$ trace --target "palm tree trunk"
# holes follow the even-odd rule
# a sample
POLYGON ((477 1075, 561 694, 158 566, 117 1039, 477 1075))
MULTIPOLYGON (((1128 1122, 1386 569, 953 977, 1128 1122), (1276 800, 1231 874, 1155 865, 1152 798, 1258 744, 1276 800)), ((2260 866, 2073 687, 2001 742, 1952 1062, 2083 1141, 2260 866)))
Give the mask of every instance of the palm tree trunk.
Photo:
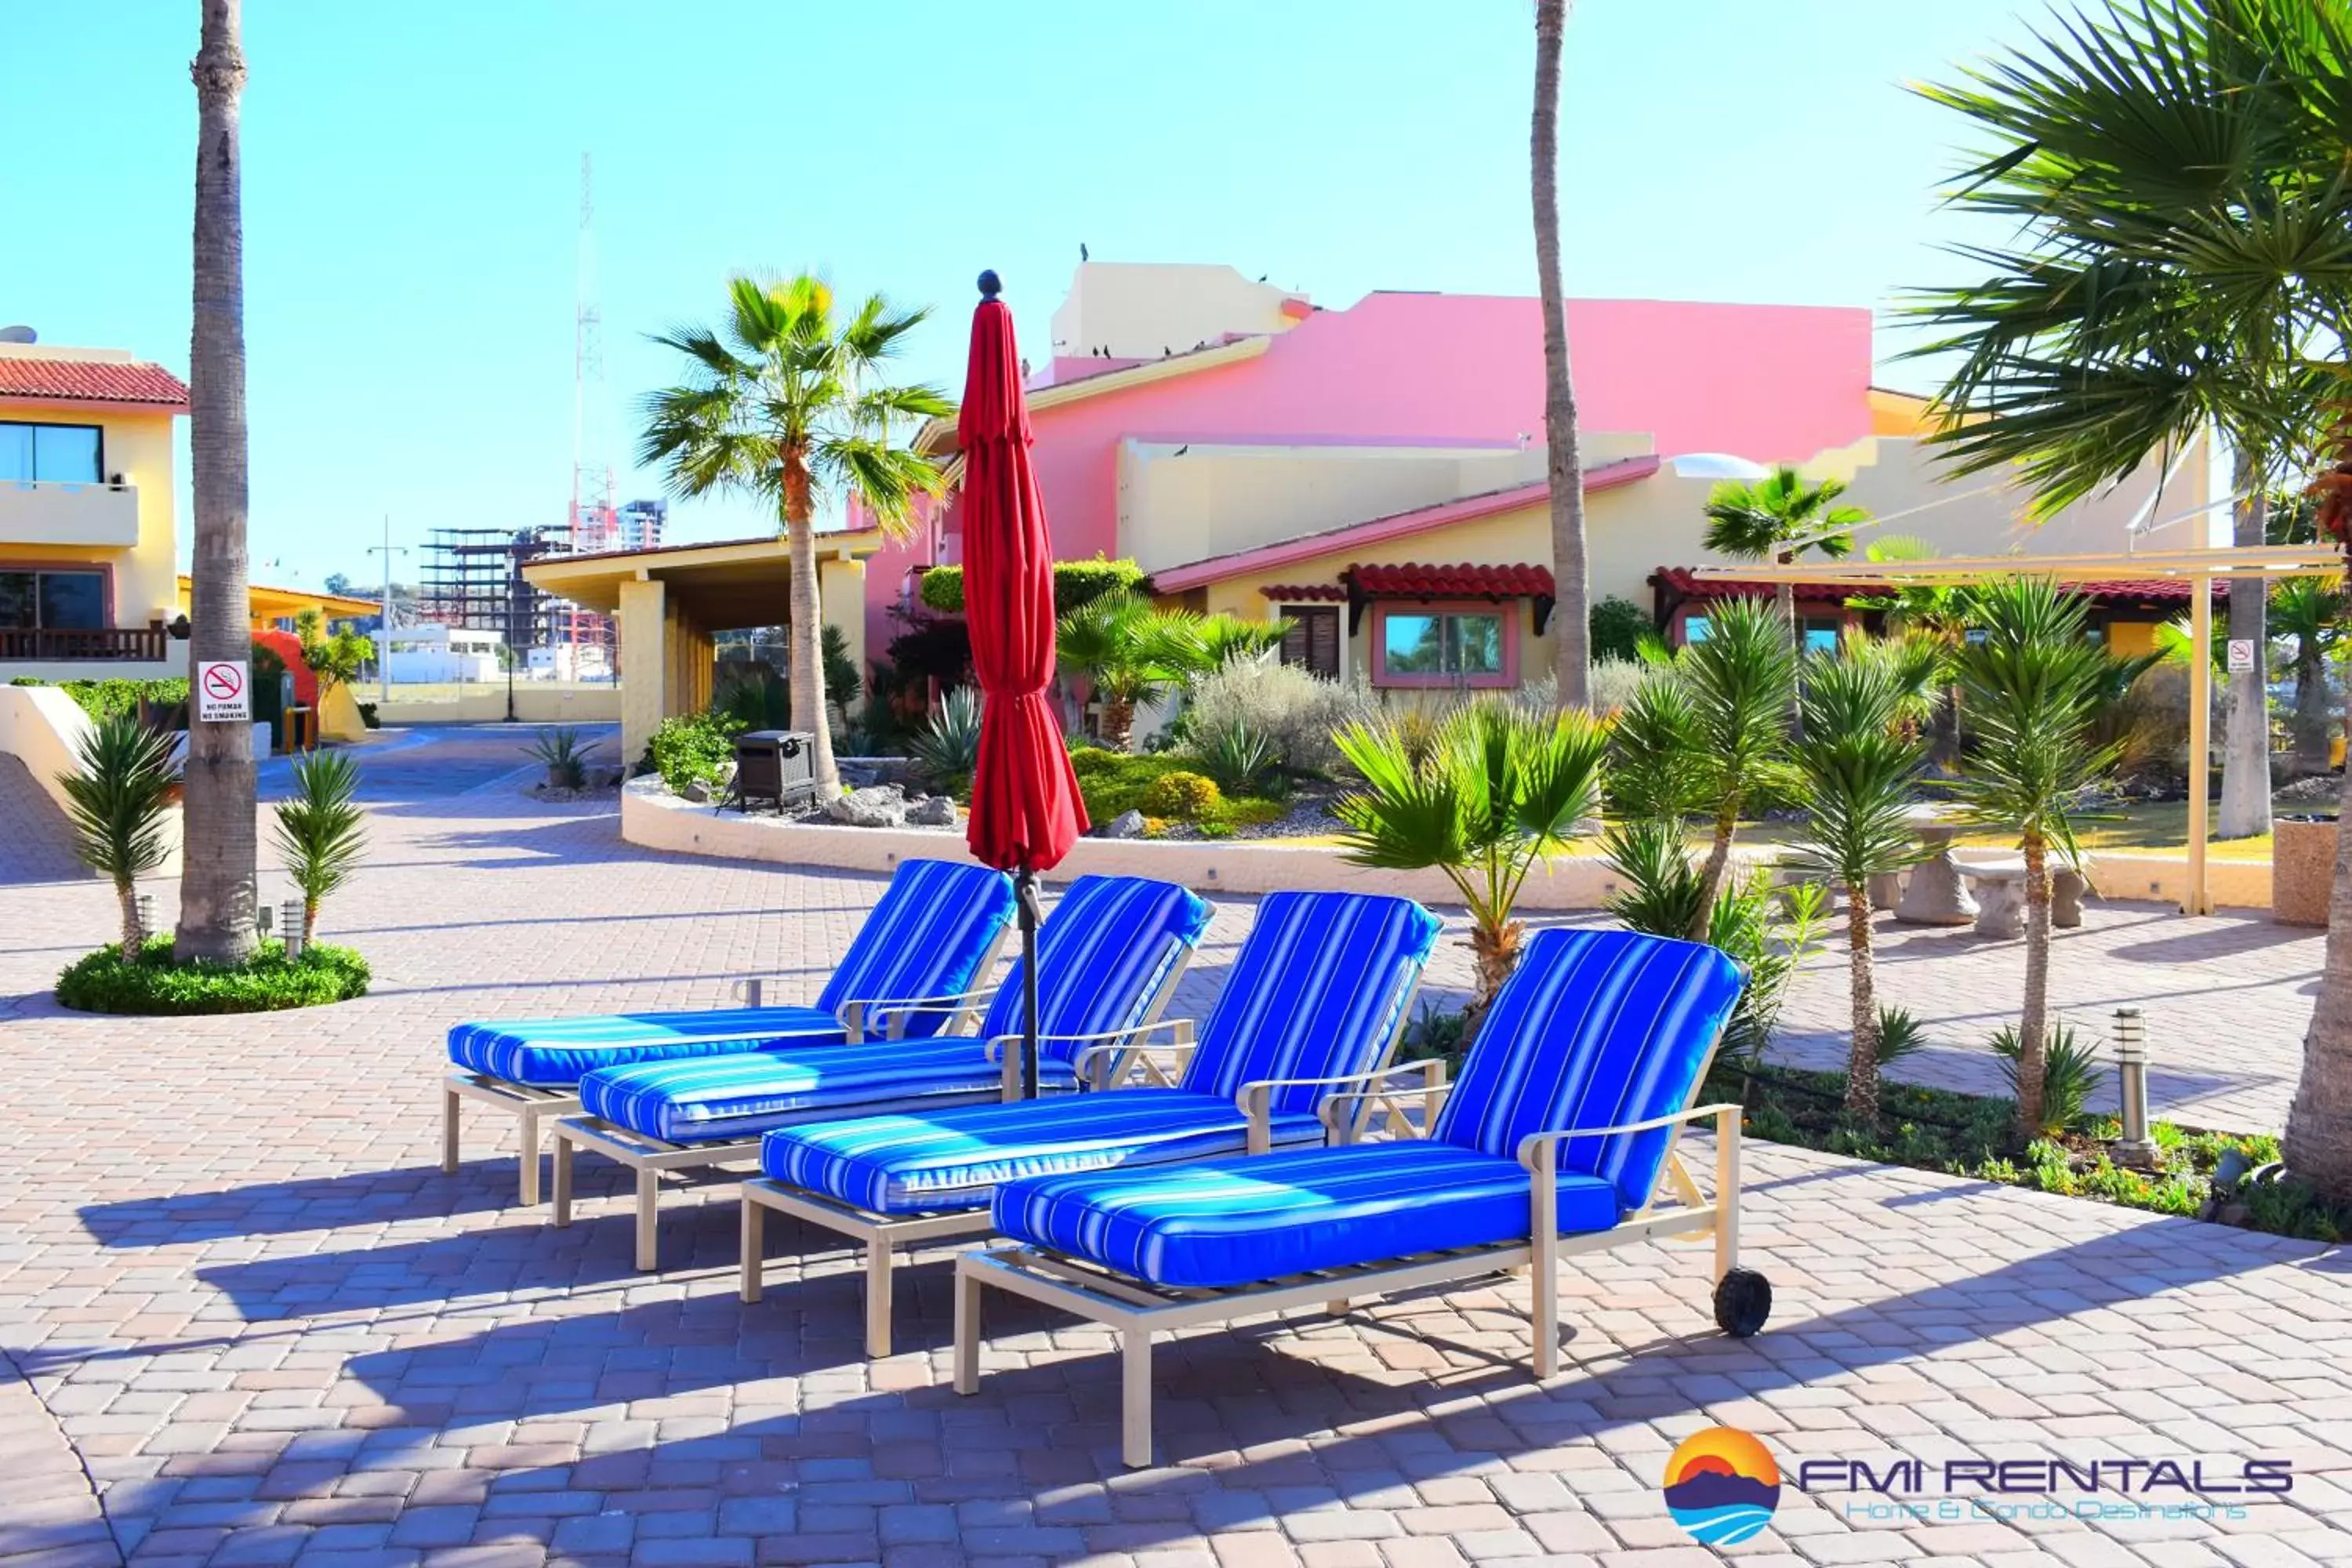
POLYGON ((1108 750, 1123 752, 1128 751, 1131 741, 1136 709, 1133 701, 1104 695, 1099 700, 1097 714, 1098 738, 1108 750))
POLYGON ((306 951, 315 939, 318 916, 321 901, 316 896, 306 896, 304 902, 302 941, 306 951))
POLYGON ((2296 689, 2294 731, 2296 773, 2309 777, 2327 771, 2330 763, 2329 720, 2324 663, 2310 639, 2299 639, 2294 663, 2296 689))
POLYGON ((1566 329, 1558 207, 1558 108, 1563 35, 1570 0, 1536 0, 1536 77, 1531 133, 1531 193, 1545 350, 1547 462, 1555 604, 1550 618, 1559 702, 1568 708, 1590 708, 1589 591, 1583 488, 1577 408, 1566 329))
MULTIPOLYGON (((2251 577, 2233 580, 2229 588, 2228 635, 2231 640, 2252 639, 2257 651, 2254 669, 2230 675, 2221 798, 2214 837, 2226 839, 2256 837, 2269 833, 2272 826, 2267 677, 2266 581, 2251 577)), ((2266 539, 2267 501, 2260 488, 2266 469, 2242 452, 2237 459, 2233 484, 2240 492, 2252 492, 2234 508, 2233 540, 2238 546, 2261 545, 2266 539)))
POLYGON ((1718 806, 1709 853, 1701 868, 1701 894, 1695 911, 1688 940, 1705 942, 1711 930, 1712 915, 1727 869, 1736 830, 1738 801, 1728 798, 1718 806))
MULTIPOLYGON (((1782 581, 1775 588, 1776 607, 1784 628, 1788 645, 1792 656, 1801 659, 1804 650, 1796 611, 1793 584, 1782 581)), ((1801 742, 1804 733, 1801 703, 1801 680, 1792 683, 1790 711, 1790 738, 1801 742)), ((1796 552, 1783 550, 1775 558, 1776 563, 1784 567, 1793 564, 1796 552)))
POLYGON ((1851 1007, 1853 1032, 1845 1103, 1848 1112, 1866 1121, 1876 1120, 1878 1109, 1878 1026, 1874 990, 1874 956, 1867 882, 1847 884, 1851 1007))
POLYGON ((1497 923, 1475 912, 1472 934, 1475 991, 1465 1011, 1465 1029, 1475 1026, 1513 972, 1524 940, 1523 923, 1507 917, 1497 923))
POLYGON ((785 458, 785 508, 792 577, 789 604, 788 650, 790 701, 793 727, 812 736, 814 775, 820 801, 839 795, 841 785, 832 749, 825 709, 821 647, 822 612, 807 470, 797 459, 785 458))
MULTIPOLYGON (((2339 805, 2338 837, 2331 890, 2328 928, 2319 991, 2306 1038, 2297 1089, 2290 1108, 2280 1148, 2288 1172, 2338 1203, 2352 1202, 2352 788, 2339 805)), ((2347 713, 2347 734, 2352 734, 2352 713, 2347 713)))
POLYGON ((142 950, 145 935, 139 920, 134 882, 127 878, 117 881, 115 887, 119 901, 121 935, 121 954, 126 962, 135 961, 142 950))
MULTIPOLYGON (((240 46, 241 0, 203 0, 201 48, 191 68, 200 110, 194 203, 190 419, 194 530, 190 675, 199 660, 251 658, 247 531, 247 479, 238 99, 247 74, 240 46)), ((182 902, 175 940, 176 958, 242 963, 255 948, 254 889, 257 858, 256 776, 249 722, 199 721, 192 706, 184 776, 182 902)))
POLYGON ((2021 1049, 2018 1068, 2018 1131, 2021 1142, 2040 1135, 2042 1113, 2048 978, 2051 939, 2051 881, 2047 862, 2047 846, 2039 836, 2028 834, 2021 844, 2025 867, 2025 928, 2026 961, 2022 1015, 2019 1033, 2021 1049))

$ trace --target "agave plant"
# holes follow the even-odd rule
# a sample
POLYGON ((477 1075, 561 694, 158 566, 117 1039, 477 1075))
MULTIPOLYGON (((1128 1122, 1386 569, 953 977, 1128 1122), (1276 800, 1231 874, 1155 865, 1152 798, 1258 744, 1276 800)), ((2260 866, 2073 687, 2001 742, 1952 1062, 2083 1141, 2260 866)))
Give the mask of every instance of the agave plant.
POLYGON ((586 765, 597 748, 579 729, 570 726, 558 726, 541 732, 530 747, 530 754, 545 765, 549 785, 558 788, 580 789, 586 784, 586 765))
POLYGON ((969 783, 977 764, 982 725, 982 700, 976 688, 958 687, 949 691, 928 723, 910 742, 909 753, 925 777, 937 787, 950 793, 960 793, 969 783))
POLYGON ((315 934, 318 911, 324 899, 342 887, 362 858, 366 850, 364 816, 355 800, 360 769, 346 752, 318 751, 298 756, 293 763, 293 794, 275 805, 275 839, 289 876, 304 897, 303 938, 306 946, 315 934))
POLYGON ((136 879, 160 866, 170 853, 164 816, 180 773, 172 760, 170 737, 143 726, 131 712, 99 719, 78 744, 78 770, 61 776, 74 849, 83 863, 112 882, 120 906, 122 953, 127 962, 137 957, 142 937, 136 904, 136 879))
POLYGON ((1202 770, 1229 795, 1244 795, 1258 793, 1281 761, 1271 740, 1238 719, 1212 731, 1192 736, 1188 749, 1199 762, 1202 770))
POLYGON ((1515 963, 1524 930, 1514 915, 1517 896, 1537 863, 1563 846, 1572 829, 1599 802, 1606 734, 1599 721, 1579 709, 1538 717, 1491 699, 1466 705, 1451 717, 1426 760, 1417 764, 1404 737, 1393 727, 1357 723, 1339 737, 1341 752, 1364 778, 1365 787, 1337 803, 1345 856, 1356 864, 1388 869, 1438 868, 1454 884, 1470 911, 1476 980, 1469 1013, 1482 1015, 1515 963))

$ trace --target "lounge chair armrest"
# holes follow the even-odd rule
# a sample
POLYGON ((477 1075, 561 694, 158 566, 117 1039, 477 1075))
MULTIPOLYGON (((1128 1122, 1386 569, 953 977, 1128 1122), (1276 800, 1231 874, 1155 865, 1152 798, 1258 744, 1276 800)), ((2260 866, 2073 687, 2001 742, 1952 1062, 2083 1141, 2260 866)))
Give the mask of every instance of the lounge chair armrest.
POLYGON ((1326 1099, 1317 1112, 1325 1128, 1327 1142, 1338 1144, 1350 1142, 1361 1135, 1364 1121, 1385 1100, 1387 1126, 1398 1137, 1428 1136, 1453 1087, 1444 1059, 1433 1058, 1394 1065, 1360 1078, 1384 1080, 1356 1089, 1341 1089, 1326 1099), (1417 1095, 1422 1102, 1423 1121, 1417 1131, 1410 1125, 1402 1096, 1417 1095), (1420 1071, 1423 1081, 1417 1086, 1386 1081, 1392 1074, 1420 1071))
POLYGON ((1518 1162, 1530 1169, 1537 1168, 1538 1157, 1548 1158, 1559 1142, 1578 1138, 1612 1135, 1646 1131, 1712 1117, 1719 1119, 1729 1113, 1734 1128, 1744 1108, 1735 1102, 1722 1102, 1691 1107, 1680 1111, 1624 1124, 1538 1132, 1522 1139, 1517 1147, 1518 1162))
POLYGON ((1124 1079, 1138 1058, 1153 1050, 1174 1053, 1180 1064, 1197 1047, 1196 1020, 1180 1017, 1089 1035, 1056 1037, 1070 1041, 1097 1041, 1080 1049, 1073 1058, 1073 1068, 1083 1088, 1104 1089, 1124 1079), (1163 1045, 1149 1045, 1140 1037, 1164 1032, 1171 1037, 1163 1045))
POLYGON ((863 1005, 865 1021, 870 1026, 885 1019, 898 1019, 934 1014, 955 1015, 992 1001, 1000 988, 992 986, 963 993, 899 1000, 844 1004, 844 1008, 863 1005))
MULTIPOLYGON (((1271 1145, 1271 1098, 1276 1089, 1293 1088, 1338 1088, 1373 1084, 1396 1074, 1421 1072, 1424 1089, 1443 1084, 1444 1065, 1441 1059, 1431 1058, 1358 1073, 1324 1078, 1255 1080, 1242 1085, 1234 1103, 1248 1120, 1248 1153, 1265 1152, 1271 1145)), ((1360 1100, 1379 1091, 1369 1089, 1354 1096, 1329 1096, 1318 1113, 1324 1118, 1328 1136, 1332 1124, 1327 1114, 1333 1100, 1360 1100)))

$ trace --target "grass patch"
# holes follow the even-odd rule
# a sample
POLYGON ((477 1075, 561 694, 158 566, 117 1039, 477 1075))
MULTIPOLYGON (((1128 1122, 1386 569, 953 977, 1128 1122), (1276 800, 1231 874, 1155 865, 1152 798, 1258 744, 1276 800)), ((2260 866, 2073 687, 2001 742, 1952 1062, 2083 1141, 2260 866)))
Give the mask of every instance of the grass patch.
POLYGON ((2335 1244, 2352 1235, 2352 1209, 2335 1207, 2293 1182, 2216 1184, 2215 1173, 2226 1160, 2250 1171, 2278 1161, 2275 1138, 2196 1131, 2159 1121, 2150 1131, 2159 1153, 2157 1167, 2147 1170, 2115 1164, 2105 1146, 2121 1133, 2114 1118, 2090 1118, 2063 1133, 2016 1144, 2011 1101, 1882 1079, 1880 1115, 1874 1124, 1859 1124, 1844 1111, 1843 1074, 1769 1067, 1749 1075, 1720 1069, 1711 1077, 1701 1100, 1743 1102, 1745 1131, 1752 1138, 2185 1217, 2208 1218, 2302 1239, 2335 1244))
POLYGON ((1153 837, 1170 823, 1191 823, 1209 837, 1229 837, 1236 827, 1263 826, 1281 820, 1288 812, 1289 803, 1254 796, 1224 796, 1184 758, 1170 755, 1120 753, 1096 747, 1079 747, 1069 754, 1090 822, 1100 826, 1133 808, 1162 825, 1153 837), (1162 782, 1178 775, 1174 786, 1162 782))
POLYGON ((242 965, 173 963, 172 935, 152 937, 132 962, 125 963, 118 944, 110 944, 78 960, 60 973, 55 992, 60 1005, 85 1012, 143 1016, 234 1014, 313 1006, 346 1000, 365 994, 372 977, 368 964, 354 949, 313 943, 296 960, 288 961, 281 942, 265 938, 254 958, 242 965))

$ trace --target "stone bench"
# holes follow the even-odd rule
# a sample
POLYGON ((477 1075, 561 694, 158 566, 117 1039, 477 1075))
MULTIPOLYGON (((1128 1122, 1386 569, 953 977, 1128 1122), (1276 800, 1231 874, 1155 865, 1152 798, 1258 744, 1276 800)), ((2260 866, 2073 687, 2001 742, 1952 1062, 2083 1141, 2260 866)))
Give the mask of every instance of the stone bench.
MULTIPOLYGON (((1979 910, 1973 926, 1979 935, 2001 940, 2014 939, 2023 935, 2025 865, 2021 858, 1999 860, 1953 863, 1959 875, 1971 883, 1979 910)), ((2052 923, 2056 928, 2074 929, 2083 925, 2082 903, 2088 885, 2079 870, 2053 864, 2049 870, 2052 885, 2052 923)))

